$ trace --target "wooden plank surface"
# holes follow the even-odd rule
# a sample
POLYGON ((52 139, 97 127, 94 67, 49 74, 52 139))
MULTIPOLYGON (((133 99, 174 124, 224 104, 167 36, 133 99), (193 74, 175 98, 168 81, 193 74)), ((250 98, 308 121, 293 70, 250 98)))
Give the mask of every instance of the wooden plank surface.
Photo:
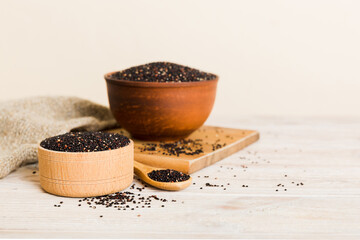
MULTIPOLYGON (((201 147, 200 148, 192 146, 191 141, 189 146, 193 148, 191 150, 200 149, 204 152, 193 155, 187 155, 182 153, 178 155, 169 154, 158 146, 163 142, 150 142, 133 139, 134 143, 134 154, 135 160, 148 165, 158 167, 174 169, 186 173, 193 173, 219 161, 255 142, 259 139, 259 134, 257 131, 251 130, 228 128, 209 126, 203 126, 190 135, 186 140, 196 141, 201 147), (153 150, 143 150, 151 148, 153 150)), ((131 137, 129 133, 123 129, 116 129, 111 131, 131 137)), ((173 144, 175 141, 169 141, 168 144, 173 144)), ((181 144, 181 146, 186 146, 186 144, 181 144)))
MULTIPOLYGON (((164 192, 148 187, 140 193, 146 195, 153 194, 178 201, 165 203, 165 207, 161 207, 161 203, 154 203, 151 208, 139 209, 132 211, 115 211, 109 208, 99 207, 95 209, 77 206, 78 199, 57 197, 43 192, 39 186, 38 173, 32 174, 36 166, 32 165, 23 167, 0 181, 0 237, 93 237, 184 238, 236 238, 261 239, 360 239, 360 119, 352 118, 289 118, 259 117, 234 120, 210 120, 209 124, 235 128, 258 129, 261 135, 261 140, 245 149, 192 175, 195 184, 180 192, 164 192), (207 183, 227 186, 225 191, 223 187, 207 187, 207 183), (64 202, 60 208, 53 207, 60 201, 64 202), (99 219, 100 214, 105 217, 99 219)), ((141 182, 135 181, 136 186, 142 186, 141 182)))

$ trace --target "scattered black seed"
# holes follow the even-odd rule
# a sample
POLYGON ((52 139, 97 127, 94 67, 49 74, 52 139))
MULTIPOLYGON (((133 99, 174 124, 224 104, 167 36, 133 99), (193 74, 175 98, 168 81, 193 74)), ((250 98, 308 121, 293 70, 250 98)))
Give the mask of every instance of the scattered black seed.
POLYGON ((152 179, 156 181, 163 182, 180 182, 188 180, 190 177, 190 176, 181 172, 175 170, 169 169, 165 169, 167 170, 153 170, 152 172, 148 173, 148 176, 152 179))
POLYGON ((163 155, 174 156, 180 156, 181 154, 188 155, 197 155, 203 153, 203 149, 202 140, 200 139, 183 139, 178 141, 173 142, 169 142, 151 143, 144 144, 142 145, 144 146, 139 148, 140 152, 156 152, 160 153, 161 151, 163 155))
MULTIPOLYGON (((170 201, 164 198, 159 198, 158 196, 154 195, 145 196, 131 192, 125 191, 127 192, 119 192, 107 195, 86 198, 80 199, 82 200, 78 202, 84 201, 88 203, 89 208, 94 209, 98 208, 96 206, 101 206, 107 208, 114 208, 118 210, 135 210, 135 208, 143 208, 146 206, 151 209, 151 201, 169 202, 170 201)), ((60 207, 60 205, 54 205, 54 207, 60 207)), ((171 202, 176 202, 176 200, 171 200, 171 202)), ((78 204, 79 208, 82 204, 78 204)), ((166 205, 161 205, 164 206, 166 205)))
POLYGON ((210 187, 219 187, 219 185, 212 184, 208 183, 206 183, 205 186, 210 187))
POLYGON ((113 74, 112 77, 121 80, 133 81, 148 82, 184 82, 201 81, 212 80, 216 78, 216 76, 212 74, 204 72, 185 66, 167 62, 155 62, 147 64, 136 66, 113 74))
POLYGON ((36 174, 36 171, 33 171, 32 174, 36 174))
POLYGON ((116 133, 96 132, 71 132, 65 134, 52 137, 44 140, 40 143, 41 147, 51 150, 55 151, 70 152, 90 152, 110 150, 115 149, 126 146, 130 143, 130 140, 125 136, 116 133))
POLYGON ((104 215, 100 215, 100 218, 104 217, 102 216, 104 215))

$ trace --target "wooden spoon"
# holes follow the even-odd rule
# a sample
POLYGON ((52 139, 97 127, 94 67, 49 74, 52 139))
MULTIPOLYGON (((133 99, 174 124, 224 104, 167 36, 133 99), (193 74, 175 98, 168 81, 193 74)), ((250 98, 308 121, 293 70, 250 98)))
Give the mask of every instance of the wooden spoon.
POLYGON ((188 180, 180 182, 161 182, 153 180, 147 174, 154 170, 160 170, 164 168, 157 168, 153 167, 134 161, 134 170, 135 174, 139 177, 145 182, 153 186, 154 187, 165 190, 175 191, 182 190, 186 188, 191 184, 192 180, 191 175, 188 180))

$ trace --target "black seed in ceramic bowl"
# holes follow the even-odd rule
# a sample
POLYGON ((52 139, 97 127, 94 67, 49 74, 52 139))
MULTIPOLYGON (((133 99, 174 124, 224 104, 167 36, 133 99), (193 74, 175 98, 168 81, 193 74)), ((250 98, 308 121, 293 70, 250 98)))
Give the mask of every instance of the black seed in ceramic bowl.
POLYGON ((46 149, 55 151, 68 152, 93 152, 110 150, 119 148, 127 146, 130 142, 129 138, 125 136, 116 133, 96 132, 72 132, 64 134, 45 139, 40 144, 40 146, 46 149))
POLYGON ((160 182, 180 182, 188 180, 190 177, 190 176, 184 173, 171 169, 167 169, 165 170, 153 170, 152 172, 148 173, 148 176, 153 180, 160 182))
POLYGON ((193 82, 211 80, 215 79, 216 75, 208 73, 182 65, 166 62, 154 62, 148 64, 136 66, 113 74, 112 77, 116 79, 123 80, 131 81, 148 82, 193 82))

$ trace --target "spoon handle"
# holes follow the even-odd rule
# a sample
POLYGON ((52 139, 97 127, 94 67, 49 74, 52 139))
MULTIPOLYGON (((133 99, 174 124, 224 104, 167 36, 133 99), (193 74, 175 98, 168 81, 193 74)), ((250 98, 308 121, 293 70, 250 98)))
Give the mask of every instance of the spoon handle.
POLYGON ((154 170, 154 168, 150 166, 146 165, 134 160, 134 171, 136 175, 139 175, 141 173, 147 176, 147 174, 153 170, 154 170))
POLYGON ((142 169, 143 171, 145 166, 142 164, 136 161, 134 161, 134 170, 135 174, 139 176, 140 174, 141 172, 142 174, 142 169))

